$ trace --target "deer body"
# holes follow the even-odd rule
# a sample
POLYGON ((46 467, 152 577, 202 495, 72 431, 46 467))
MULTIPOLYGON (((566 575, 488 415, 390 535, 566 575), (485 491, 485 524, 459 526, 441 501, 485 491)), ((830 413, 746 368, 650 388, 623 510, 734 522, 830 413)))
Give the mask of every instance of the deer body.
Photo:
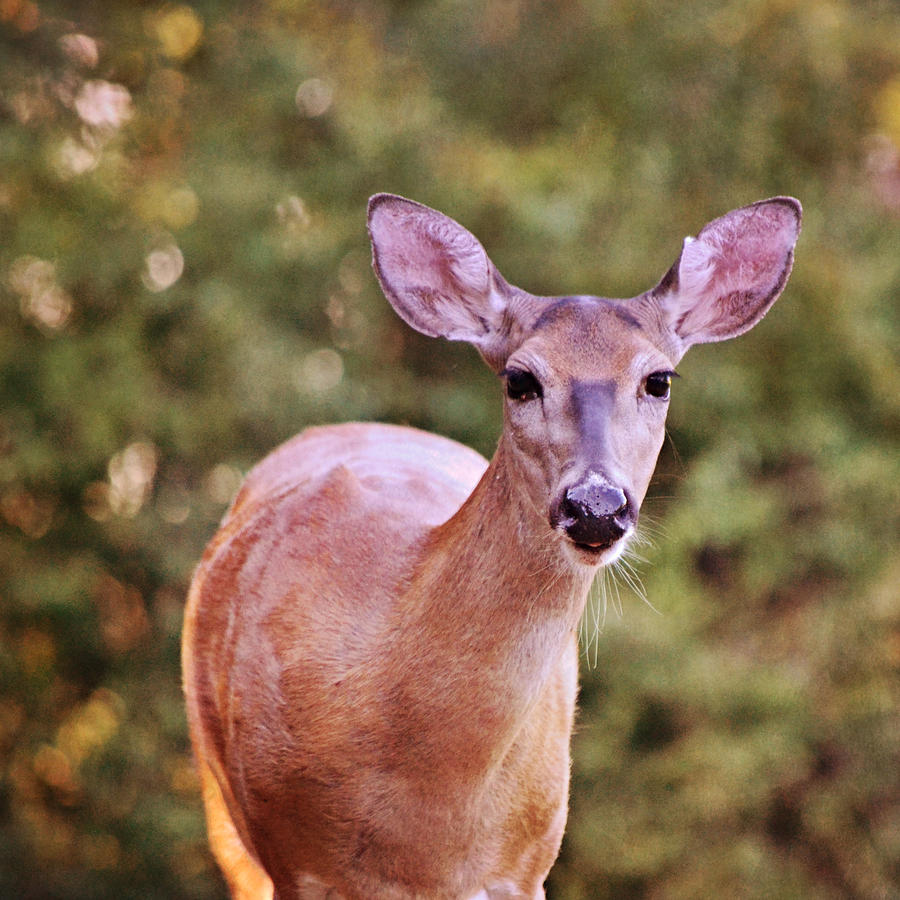
POLYGON ((408 200, 379 194, 369 206, 376 272, 392 304, 406 321, 425 333, 473 342, 507 386, 504 430, 492 462, 448 439, 396 426, 352 424, 311 429, 279 448, 251 472, 195 574, 185 620, 183 651, 189 721, 203 784, 211 844, 235 897, 330 898, 337 900, 498 900, 543 897, 543 881, 557 854, 566 818, 570 740, 577 687, 576 629, 595 570, 619 557, 632 533, 662 440, 670 371, 690 343, 731 337, 761 318, 785 284, 799 227, 799 204, 783 197, 736 211, 706 227, 655 289, 630 301, 535 297, 505 283, 475 239, 452 220, 408 200))

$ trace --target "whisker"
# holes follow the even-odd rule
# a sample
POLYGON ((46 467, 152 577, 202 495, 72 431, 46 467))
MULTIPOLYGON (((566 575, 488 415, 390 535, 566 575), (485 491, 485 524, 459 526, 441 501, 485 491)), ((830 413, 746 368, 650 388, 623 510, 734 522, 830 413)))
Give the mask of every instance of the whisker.
POLYGON ((632 544, 636 544, 640 546, 652 546, 657 539, 664 539, 669 537, 669 531, 664 521, 642 510, 638 527, 632 539, 632 544))
POLYGON ((616 578, 619 570, 615 564, 609 568, 609 579, 614 595, 613 603, 617 616, 621 619, 624 615, 624 607, 621 594, 619 578, 616 578))
POLYGON ((623 558, 618 561, 619 568, 617 572, 631 589, 648 608, 658 615, 662 615, 661 611, 657 609, 649 599, 646 589, 641 580, 639 573, 632 563, 631 559, 623 558))
POLYGON ((633 594, 647 607, 658 615, 664 615, 650 600, 640 574, 639 567, 648 563, 645 557, 636 551, 635 547, 653 547, 653 541, 649 533, 662 529, 651 521, 649 529, 643 522, 641 531, 635 534, 623 553, 615 562, 598 570, 590 589, 586 606, 579 628, 579 638, 589 667, 595 668, 599 659, 600 638, 605 628, 607 614, 610 606, 621 619, 624 615, 623 589, 633 594))
POLYGON ((605 627, 608 600, 604 569, 600 570, 595 577, 590 587, 586 607, 580 623, 580 640, 590 667, 595 668, 599 658, 600 635, 605 627))

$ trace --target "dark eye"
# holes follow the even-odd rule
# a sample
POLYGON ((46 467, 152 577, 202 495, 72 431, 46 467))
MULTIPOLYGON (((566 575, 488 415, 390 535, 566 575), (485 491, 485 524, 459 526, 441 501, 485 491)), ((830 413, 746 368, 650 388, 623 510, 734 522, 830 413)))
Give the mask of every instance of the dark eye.
POLYGON ((662 371, 650 374, 645 381, 645 392, 649 395, 656 398, 665 399, 669 396, 672 379, 677 374, 670 371, 662 371))
POLYGON ((506 378, 506 388, 508 396, 514 400, 521 402, 542 398, 542 388, 536 377, 526 370, 510 369, 502 373, 506 378))

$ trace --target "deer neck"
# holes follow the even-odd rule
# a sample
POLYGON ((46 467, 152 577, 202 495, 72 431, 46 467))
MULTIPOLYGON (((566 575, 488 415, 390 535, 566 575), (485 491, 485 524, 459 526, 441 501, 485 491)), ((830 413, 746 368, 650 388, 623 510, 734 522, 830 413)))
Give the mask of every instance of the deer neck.
POLYGON ((497 633, 489 634, 499 626, 508 636, 522 638, 542 628, 543 623, 562 624, 566 631, 576 627, 593 574, 588 568, 574 566, 563 551, 560 541, 551 531, 546 513, 540 511, 522 487, 527 476, 517 468, 515 453, 502 438, 495 456, 474 491, 452 518, 432 532, 426 551, 428 559, 418 575, 428 586, 422 593, 439 623, 449 624, 464 647, 470 637, 475 642, 503 643, 497 633), (493 625, 486 635, 482 625, 493 625))
POLYGON ((562 662, 570 648, 593 575, 592 570, 573 566, 556 541, 548 540, 548 524, 520 488, 523 476, 518 472, 511 451, 502 440, 495 456, 473 493, 451 519, 432 533, 425 548, 425 559, 412 578, 399 639, 404 681, 408 682, 409 713, 421 743, 423 765, 432 752, 483 772, 511 745, 528 714, 552 680, 562 678, 574 695, 574 661, 562 662), (559 674, 560 665, 567 667, 565 677, 559 674))

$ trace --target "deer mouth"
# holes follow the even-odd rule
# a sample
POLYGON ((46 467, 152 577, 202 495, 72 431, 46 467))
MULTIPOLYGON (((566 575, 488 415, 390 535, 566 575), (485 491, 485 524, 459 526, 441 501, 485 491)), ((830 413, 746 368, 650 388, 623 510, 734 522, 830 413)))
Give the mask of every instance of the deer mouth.
POLYGON ((569 549, 569 554, 578 564, 593 567, 607 566, 616 562, 625 550, 628 534, 620 538, 596 543, 568 540, 564 543, 569 549))
POLYGON ((573 541, 574 546, 581 551, 590 554, 599 555, 605 550, 612 546, 616 542, 592 543, 573 541))

